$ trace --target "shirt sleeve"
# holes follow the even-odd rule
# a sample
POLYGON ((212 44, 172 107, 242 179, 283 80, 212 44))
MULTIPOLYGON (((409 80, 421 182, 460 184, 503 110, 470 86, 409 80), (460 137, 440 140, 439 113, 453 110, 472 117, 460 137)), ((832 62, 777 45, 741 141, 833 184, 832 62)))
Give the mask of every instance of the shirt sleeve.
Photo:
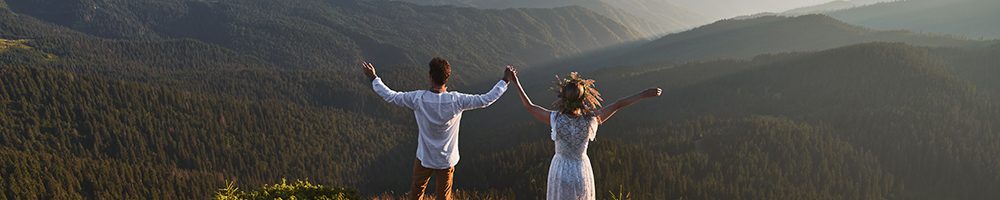
POLYGON ((372 86, 374 91, 387 102, 393 104, 413 109, 416 107, 415 102, 416 95, 420 95, 418 91, 402 92, 398 92, 393 90, 385 85, 382 81, 380 77, 378 77, 372 81, 372 86))
POLYGON ((478 109, 487 107, 499 99, 507 89, 507 82, 500 80, 487 94, 476 95, 460 94, 458 101, 459 106, 464 110, 478 109))

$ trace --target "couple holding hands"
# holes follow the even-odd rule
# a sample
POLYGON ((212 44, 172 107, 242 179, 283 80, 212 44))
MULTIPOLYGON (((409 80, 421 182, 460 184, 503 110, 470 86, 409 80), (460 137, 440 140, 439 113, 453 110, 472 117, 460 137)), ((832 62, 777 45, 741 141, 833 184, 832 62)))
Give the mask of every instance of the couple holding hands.
POLYGON ((525 109, 537 120, 549 124, 551 128, 551 138, 555 144, 555 154, 549 168, 546 197, 550 200, 579 199, 595 199, 596 194, 592 167, 586 153, 589 142, 595 139, 598 126, 609 119, 619 110, 644 99, 661 96, 662 89, 651 88, 602 107, 600 94, 593 86, 594 80, 584 79, 574 72, 558 82, 558 99, 551 110, 534 104, 524 91, 518 79, 517 70, 511 66, 507 66, 503 77, 487 94, 473 95, 447 90, 447 83, 451 73, 451 65, 444 59, 436 57, 429 62, 430 89, 405 92, 395 91, 386 86, 376 74, 374 66, 367 62, 362 62, 362 70, 372 83, 373 90, 387 102, 412 109, 419 129, 418 143, 411 187, 408 198, 412 200, 421 199, 430 177, 435 175, 437 199, 451 199, 452 179, 455 167, 459 160, 458 143, 459 126, 463 111, 487 107, 500 98, 510 83, 516 88, 525 109))

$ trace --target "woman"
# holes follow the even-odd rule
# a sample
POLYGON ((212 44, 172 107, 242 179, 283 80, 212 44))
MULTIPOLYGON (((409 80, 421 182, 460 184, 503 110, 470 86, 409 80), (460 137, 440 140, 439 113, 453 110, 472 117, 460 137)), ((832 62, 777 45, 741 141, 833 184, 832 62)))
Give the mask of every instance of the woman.
POLYGON ((547 200, 580 199, 595 199, 595 192, 594 177, 591 165, 586 152, 589 142, 594 140, 598 125, 607 120, 619 110, 644 99, 661 96, 661 88, 651 88, 602 108, 600 94, 593 86, 594 80, 583 79, 577 73, 573 72, 565 79, 559 80, 557 89, 559 99, 554 104, 555 112, 533 104, 524 91, 517 77, 517 71, 509 65, 508 70, 513 73, 512 82, 520 95, 523 105, 534 118, 551 125, 551 138, 555 143, 555 153, 550 166, 548 177, 547 200))

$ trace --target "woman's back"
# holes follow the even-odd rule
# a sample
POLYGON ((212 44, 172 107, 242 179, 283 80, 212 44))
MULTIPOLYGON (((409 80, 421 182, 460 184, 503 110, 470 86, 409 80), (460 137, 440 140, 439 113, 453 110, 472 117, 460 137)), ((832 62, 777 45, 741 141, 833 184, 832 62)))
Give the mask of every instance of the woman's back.
POLYGON ((556 111, 552 113, 550 121, 552 130, 551 139, 555 142, 557 155, 567 156, 569 158, 580 159, 580 156, 585 156, 589 141, 594 140, 599 123, 596 117, 591 112, 582 116, 571 116, 556 111))
POLYGON ((517 77, 517 71, 511 66, 507 66, 507 73, 511 75, 514 85, 518 92, 523 106, 536 119, 542 122, 549 123, 551 127, 551 138, 555 143, 555 154, 550 165, 547 189, 547 199, 595 199, 594 173, 586 152, 590 141, 594 140, 599 124, 609 119, 620 109, 646 98, 656 97, 661 95, 662 90, 658 88, 651 88, 639 93, 617 101, 606 107, 602 107, 600 94, 593 86, 594 80, 581 78, 576 72, 572 72, 566 79, 558 80, 558 99, 553 106, 557 111, 552 111, 534 104, 526 94, 517 77), (600 108, 600 109, 577 117, 563 114, 558 111, 577 113, 582 110, 588 110, 600 108))
POLYGON ((551 137, 555 144, 556 153, 552 160, 549 171, 547 199, 595 199, 594 177, 590 161, 586 153, 589 142, 595 138, 598 125, 597 117, 591 114, 575 117, 552 111, 550 115, 550 122, 552 129, 551 137))

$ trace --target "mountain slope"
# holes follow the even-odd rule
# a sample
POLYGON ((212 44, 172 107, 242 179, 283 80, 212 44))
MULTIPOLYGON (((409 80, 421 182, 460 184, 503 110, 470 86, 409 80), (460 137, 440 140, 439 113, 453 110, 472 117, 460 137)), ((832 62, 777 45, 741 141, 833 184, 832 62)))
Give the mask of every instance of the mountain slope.
POLYGON ((535 63, 638 38, 636 32, 594 12, 580 8, 494 10, 445 7, 431 7, 380 1, 329 1, 307 0, 285 1, 207 1, 185 0, 157 1, 148 0, 132 1, 47 1, 6 0, 13 12, 34 17, 86 33, 107 38, 148 40, 190 38, 228 48, 241 53, 260 58, 286 69, 343 69, 354 64, 361 58, 373 59, 387 74, 408 72, 414 66, 423 66, 428 58, 436 55, 451 58, 457 66, 469 66, 457 71, 455 85, 470 84, 467 80, 499 73, 501 63, 535 63))
POLYGON ((798 15, 815 14, 819 14, 838 11, 852 8, 870 5, 879 3, 884 2, 889 2, 897 0, 837 0, 817 5, 809 6, 788 10, 780 13, 782 15, 794 16, 798 15))
POLYGON ((940 55, 949 66, 952 66, 957 75, 976 84, 977 88, 993 95, 995 100, 1000 100, 1000 80, 996 79, 996 74, 1000 74, 1000 66, 995 64, 1000 62, 1000 57, 996 56, 1000 54, 1000 44, 994 44, 977 48, 958 49, 954 48, 938 48, 932 50, 936 55, 940 55))
MULTIPOLYGON (((643 102, 622 111, 601 126, 597 140, 591 143, 589 154, 594 164, 598 190, 617 193, 623 185, 624 190, 644 199, 986 199, 999 195, 989 187, 1000 184, 999 162, 991 157, 1000 156, 1000 135, 995 126, 1000 123, 1000 111, 987 93, 993 89, 965 77, 948 60, 988 63, 996 58, 965 60, 963 56, 939 53, 941 48, 916 47, 898 43, 869 43, 815 52, 763 55, 747 60, 728 60, 697 62, 680 65, 655 64, 640 66, 606 68, 582 74, 596 80, 603 97, 609 101, 651 86, 664 87, 664 97, 643 102), (729 179, 741 173, 717 174, 727 167, 752 175, 742 179, 729 179), (813 143, 789 149, 785 145, 798 146, 807 140, 789 137, 821 137, 813 143), (812 151, 811 157, 789 159, 777 158, 812 151), (867 163, 865 155, 849 153, 853 151, 870 153, 874 163, 867 163), (801 171, 810 171, 809 175, 789 175, 801 171), (830 161, 842 157, 861 160, 830 161), (794 127, 819 130, 799 132, 794 127), (747 155, 731 157, 737 151, 747 155), (744 163, 743 157, 755 157, 744 163), (769 166, 758 170, 755 165, 769 166), (790 176, 801 178, 785 181, 790 176)), ((475 158, 464 157, 463 165, 473 169, 460 170, 458 184, 476 188, 512 188, 521 192, 518 198, 532 198, 544 193, 544 178, 552 150, 547 125, 518 117, 495 119, 495 116, 527 116, 516 99, 503 99, 490 114, 467 114, 468 119, 491 118, 486 124, 476 123, 475 146, 501 150, 469 149, 475 158)), ((543 106, 556 99, 551 90, 551 73, 545 73, 526 88, 534 101, 543 106)), ((986 56, 994 52, 975 47, 955 52, 961 55, 986 56)), ((536 71, 524 71, 526 76, 536 71)))
POLYGON ((936 56, 926 49, 897 44, 874 43, 847 47, 814 53, 762 56, 751 61, 694 63, 687 65, 652 69, 648 66, 639 73, 609 69, 596 72, 605 95, 620 96, 629 88, 653 85, 669 87, 666 98, 658 103, 643 104, 622 113, 616 123, 607 123, 602 127, 606 135, 629 134, 631 129, 638 131, 650 128, 649 124, 662 124, 670 120, 681 120, 701 116, 713 116, 726 118, 756 115, 776 116, 821 126, 839 138, 878 157, 880 165, 896 178, 900 191, 892 196, 899 198, 940 199, 944 198, 977 199, 998 195, 988 187, 1000 184, 999 163, 993 159, 982 159, 1000 155, 995 125, 1000 123, 1000 110, 994 106, 986 93, 958 76, 936 56), (687 71, 702 72, 694 74, 687 71))
POLYGON ((51 67, 126 79, 180 87, 256 97, 302 98, 306 95, 283 81, 302 81, 301 85, 320 85, 312 89, 329 97, 315 102, 337 105, 355 99, 329 98, 343 95, 356 97, 362 84, 352 82, 355 58, 365 57, 379 64, 381 75, 398 81, 400 89, 425 87, 425 77, 412 74, 413 70, 421 71, 427 57, 440 54, 429 52, 450 52, 462 56, 449 57, 457 67, 452 87, 461 89, 465 80, 488 81, 496 78, 501 64, 552 59, 554 54, 570 54, 574 51, 563 47, 594 45, 612 43, 596 36, 608 32, 607 37, 630 41, 629 32, 607 19, 580 8, 538 9, 520 9, 485 11, 463 8, 443 8, 381 2, 324 2, 306 1, 260 2, 148 1, 101 2, 81 1, 11 1, 15 11, 24 11, 70 27, 65 27, 39 20, 31 15, 0 8, 0 35, 7 39, 31 38, 32 45, 61 57, 58 64, 51 67), (292 18, 304 18, 305 13, 284 13, 280 10, 256 10, 268 6, 290 10, 313 6, 315 10, 330 9, 317 15, 331 18, 351 26, 327 32, 312 30, 321 28, 278 23, 306 21, 292 18), (297 70, 300 66, 289 63, 322 63, 319 69, 297 70), (70 28, 117 39, 107 41, 70 28), (433 35, 428 39, 415 37, 412 31, 433 35), (472 28, 481 29, 481 35, 460 32, 472 28), (231 77, 232 73, 249 74, 247 77, 231 77), (120 29, 100 29, 104 26, 128 27, 120 29), (437 29, 457 27, 454 31, 442 32, 437 29), (258 91, 281 91, 286 94, 263 93, 258 91), (52 5, 60 5, 69 9, 57 10, 52 5), (87 9, 96 9, 97 14, 87 14, 87 9), (302 32, 282 32, 297 29, 310 30, 302 32), (321 92, 329 89, 352 92, 321 92), (129 12, 126 8, 151 12, 129 12), (608 22, 605 27, 593 21, 608 22), (308 38, 302 35, 331 37, 308 38), (268 87, 281 88, 285 90, 263 89, 268 87), (425 22, 429 26, 413 26, 425 22), (340 37, 343 31, 350 37, 340 37), (469 45, 459 45, 454 43, 474 43, 469 45), (143 23, 117 23, 138 21, 143 23), (384 12, 394 10, 409 12, 384 12), (405 49, 399 46, 415 46, 405 49))
POLYGON ((666 31, 659 34, 680 31, 695 27, 711 22, 713 20, 698 13, 686 9, 669 1, 647 0, 604 0, 605 4, 619 8, 638 17, 659 25, 663 26, 666 31))
POLYGON ((449 0, 445 1, 413 0, 401 0, 408 2, 430 5, 446 5, 467 6, 481 8, 550 8, 570 6, 580 6, 592 10, 642 32, 648 37, 657 36, 665 33, 674 32, 697 26, 708 22, 711 20, 696 13, 687 10, 668 1, 650 0, 550 0, 543 1, 529 0, 449 0))
POLYGON ((863 6, 853 1, 837 0, 826 3, 818 5, 811 6, 793 9, 781 13, 784 15, 793 15, 814 14, 818 14, 827 12, 840 10, 847 9, 858 6, 863 6))
POLYGON ((971 38, 1000 39, 1000 22, 994 19, 1000 18, 1000 2, 992 0, 960 0, 948 1, 926 0, 909 0, 887 3, 883 3, 828 13, 829 15, 849 23, 882 29, 902 29, 915 31, 957 35, 971 38))
MULTIPOLYGON (((875 156, 832 136, 828 131, 808 124, 778 117, 750 116, 739 118, 707 118, 678 121, 661 121, 656 125, 646 124, 640 129, 608 129, 603 125, 597 139, 591 143, 588 154, 594 166, 597 191, 624 192, 637 199, 875 199, 891 197, 897 190, 892 175, 879 167, 875 156), (705 144, 707 151, 699 151, 691 139, 700 134, 710 138, 705 144)), ((534 142, 481 156, 475 160, 465 161, 464 166, 477 170, 462 175, 478 181, 464 182, 460 184, 476 187, 505 187, 518 191, 518 200, 545 196, 545 179, 549 161, 553 155, 552 144, 547 137, 538 137, 534 142)), ((546 128, 542 126, 524 133, 547 136, 546 128)), ((598 198, 610 198, 606 192, 598 198)), ((609 123, 622 123, 619 118, 609 123)))
POLYGON ((824 15, 806 15, 797 17, 766 16, 743 20, 724 20, 685 32, 668 35, 639 47, 622 53, 617 57, 609 59, 596 65, 631 65, 662 62, 675 63, 726 58, 743 58, 768 53, 819 50, 854 44, 876 41, 903 42, 916 45, 939 46, 960 46, 974 44, 973 42, 954 38, 918 34, 902 31, 876 31, 861 27, 850 25, 824 15))
POLYGON ((426 84, 425 70, 426 60, 435 55, 447 56, 457 68, 452 88, 471 93, 478 91, 462 88, 478 81, 496 80, 503 64, 534 62, 636 38, 634 31, 583 8, 484 10, 465 8, 432 7, 386 2, 301 1, 4 1, 11 6, 0 9, 0 34, 5 48, 0 53, 0 74, 3 80, 1 142, 12 149, 3 150, 0 160, 13 168, 2 175, 4 196, 16 199, 52 198, 135 199, 154 197, 193 199, 207 196, 226 179, 240 179, 240 184, 255 185, 273 182, 280 177, 305 178, 332 185, 350 186, 368 194, 403 190, 412 158, 413 140, 412 120, 407 111, 383 103, 355 71, 355 59, 365 57, 379 64, 380 72, 397 90, 423 88, 426 84), (70 174, 60 178, 45 174, 70 174))
MULTIPOLYGON (((568 37, 575 31, 611 37, 616 23, 596 27, 577 18, 612 22, 582 8, 481 10, 468 8, 417 6, 403 3, 320 1, 125 1, 68 3, 70 15, 54 8, 67 1, 20 1, 15 10, 0 9, 0 139, 0 194, 10 199, 90 199, 203 198, 229 180, 238 179, 243 188, 286 178, 307 178, 321 184, 357 188, 364 194, 406 192, 416 144, 411 111, 382 103, 351 64, 301 68, 292 63, 351 62, 352 56, 373 57, 397 90, 425 88, 424 58, 439 47, 481 42, 498 46, 441 51, 484 60, 503 60, 512 55, 533 54, 539 58, 578 47, 570 41, 594 39, 568 37), (90 16, 85 8, 92 3, 105 10, 90 16), (461 29, 481 30, 465 37, 461 29), (518 52, 524 46, 538 51, 518 52), (416 63, 402 66, 381 63, 416 63)), ((718 46, 699 51, 711 59, 852 44, 866 38, 896 37, 925 42, 918 44, 952 46, 970 43, 975 48, 931 48, 882 43, 858 45, 817 52, 771 54, 742 59, 603 68, 583 74, 594 77, 609 101, 645 87, 663 86, 666 96, 628 108, 603 125, 589 152, 594 163, 599 199, 621 189, 643 199, 984 199, 1000 196, 994 186, 1000 185, 1000 137, 996 132, 1000 114, 985 91, 997 57, 997 45, 896 32, 875 32, 817 15, 797 18, 772 17, 755 20, 730 20, 651 44, 700 50, 686 40, 718 46), (794 37, 796 31, 813 35, 794 37), (765 48, 768 42, 782 48, 765 48)), ((544 197, 544 181, 552 151, 547 125, 529 122, 516 97, 509 94, 491 108, 466 113, 463 124, 463 159, 456 172, 456 188, 465 191, 517 191, 519 200, 544 197)), ((500 71, 466 64, 455 65, 462 78, 494 82, 500 71)), ((552 102, 548 84, 529 87, 537 102, 552 102)), ((668 57, 673 55, 654 48, 643 55, 668 57)), ((552 80, 550 73, 538 75, 537 82, 552 80)), ((471 92, 468 83, 454 87, 471 92)))
POLYGON ((125 81, 119 81, 52 70, 43 70, 5 65, 0 73, 0 109, 4 110, 0 116, 4 161, 11 169, 3 171, 4 183, 34 183, 7 185, 4 194, 16 199, 36 197, 81 197, 91 199, 106 198, 119 199, 158 196, 168 198, 195 198, 207 196, 224 179, 237 178, 257 184, 272 182, 279 177, 306 178, 344 185, 356 185, 365 180, 361 175, 369 164, 403 140, 412 138, 392 136, 405 129, 385 122, 378 123, 367 117, 338 110, 309 108, 289 103, 273 101, 249 101, 187 92, 125 81), (33 187, 36 183, 45 183, 47 190, 33 187))

